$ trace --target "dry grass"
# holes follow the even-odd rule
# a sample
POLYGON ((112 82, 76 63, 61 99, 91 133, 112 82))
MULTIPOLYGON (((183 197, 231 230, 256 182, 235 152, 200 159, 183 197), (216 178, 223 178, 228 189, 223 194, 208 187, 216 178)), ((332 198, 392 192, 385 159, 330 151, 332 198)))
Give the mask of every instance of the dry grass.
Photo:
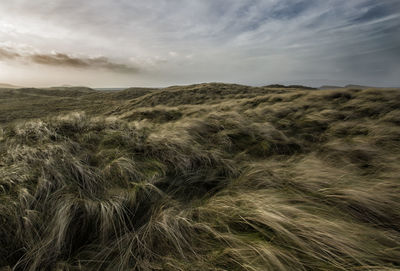
POLYGON ((131 89, 114 93, 103 93, 85 89, 76 89, 72 98, 67 89, 52 90, 2 91, 0 110, 5 113, 14 102, 21 115, 11 112, 3 116, 0 132, 0 270, 319 270, 400 270, 400 190, 398 161, 400 157, 400 91, 371 89, 315 90, 277 86, 255 88, 214 83, 162 89, 131 89), (6 105, 5 98, 12 101, 6 105))

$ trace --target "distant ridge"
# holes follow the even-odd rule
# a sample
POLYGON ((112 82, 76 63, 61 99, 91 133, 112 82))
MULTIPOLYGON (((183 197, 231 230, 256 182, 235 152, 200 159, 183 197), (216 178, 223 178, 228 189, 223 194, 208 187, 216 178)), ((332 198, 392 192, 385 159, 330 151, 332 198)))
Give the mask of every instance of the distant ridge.
MULTIPOLYGON (((347 84, 349 85, 342 86, 328 85, 324 85, 318 88, 319 89, 323 90, 324 89, 331 89, 346 88, 350 88, 363 89, 374 88, 378 88, 375 86, 368 86, 352 84, 347 84)), ((383 87, 378 87, 381 88, 383 87)))
POLYGON ((57 86, 59 87, 54 87, 44 88, 42 89, 49 90, 55 90, 72 91, 82 91, 91 92, 96 91, 93 89, 88 87, 82 86, 57 86))
POLYGON ((267 85, 263 87, 278 88, 289 88, 304 89, 308 89, 312 90, 313 89, 317 89, 312 87, 300 85, 289 85, 285 86, 287 85, 277 84, 270 84, 272 85, 267 85))
POLYGON ((341 86, 329 85, 324 85, 318 88, 322 90, 327 89, 332 89, 345 88, 341 86))
POLYGON ((349 84, 344 87, 346 88, 355 88, 362 89, 373 88, 377 88, 374 86, 369 86, 357 85, 353 84, 349 84))
POLYGON ((0 88, 16 88, 14 89, 19 88, 23 88, 20 86, 16 86, 11 84, 1 83, 0 84, 0 88))

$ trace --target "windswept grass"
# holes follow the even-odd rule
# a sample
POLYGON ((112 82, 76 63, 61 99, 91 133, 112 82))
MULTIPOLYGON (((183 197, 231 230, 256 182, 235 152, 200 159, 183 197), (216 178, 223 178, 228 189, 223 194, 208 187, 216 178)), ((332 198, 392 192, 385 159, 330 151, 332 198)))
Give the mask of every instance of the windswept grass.
POLYGON ((54 105, 49 106, 46 113, 38 110, 35 102, 26 107, 22 118, 4 117, 0 132, 0 270, 281 270, 400 270, 400 140, 399 116, 400 94, 398 90, 357 89, 323 90, 277 86, 254 88, 236 85, 204 84, 155 90, 145 89, 132 89, 114 93, 102 93, 85 89, 74 99, 61 91, 54 94, 49 90, 5 92, 9 95, 34 95, 40 104, 51 103, 55 98, 66 111, 55 115, 54 105), (28 117, 30 109, 34 114, 34 119, 28 117), (74 106, 69 107, 72 98, 74 106))

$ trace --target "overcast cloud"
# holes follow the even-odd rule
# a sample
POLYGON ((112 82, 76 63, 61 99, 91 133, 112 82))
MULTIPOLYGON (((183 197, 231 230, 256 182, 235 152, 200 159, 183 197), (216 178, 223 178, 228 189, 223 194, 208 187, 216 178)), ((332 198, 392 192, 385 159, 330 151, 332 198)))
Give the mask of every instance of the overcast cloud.
POLYGON ((400 86, 400 1, 396 0, 238 0, 152 0, 142 1, 120 0, 3 0, 0 5, 0 82, 34 86, 69 84, 87 85, 92 87, 111 86, 159 86, 216 81, 260 85, 273 83, 302 84, 316 86, 323 84, 345 84, 349 83, 388 86, 400 86))

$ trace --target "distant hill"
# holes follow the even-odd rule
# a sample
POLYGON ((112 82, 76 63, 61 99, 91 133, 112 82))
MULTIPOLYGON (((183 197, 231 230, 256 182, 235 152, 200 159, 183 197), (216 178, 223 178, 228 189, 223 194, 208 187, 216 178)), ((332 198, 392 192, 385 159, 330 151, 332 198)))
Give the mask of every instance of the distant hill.
POLYGON ((352 84, 349 84, 345 86, 328 85, 324 85, 318 88, 319 89, 331 89, 348 88, 364 89, 373 88, 378 88, 374 86, 368 86, 352 84))
POLYGON ((304 89, 310 89, 308 90, 317 89, 312 87, 300 85, 288 85, 274 84, 270 84, 272 85, 267 85, 263 87, 274 88, 287 88, 304 89))
POLYGON ((63 91, 67 93, 67 94, 70 93, 78 92, 85 93, 95 92, 95 90, 91 88, 82 86, 71 86, 67 87, 59 86, 61 87, 56 87, 44 88, 43 90, 49 91, 47 90, 56 91, 63 91))
POLYGON ((144 88, 136 87, 132 87, 130 88, 124 89, 120 91, 117 91, 112 94, 112 97, 115 99, 120 99, 124 100, 133 99, 140 97, 158 90, 157 88, 144 88))
POLYGON ((50 87, 51 88, 87 88, 86 86, 74 85, 64 84, 62 85, 50 87))
POLYGON ((11 84, 1 83, 0 84, 0 88, 21 88, 21 86, 16 86, 11 84))
POLYGON ((345 88, 341 86, 329 85, 324 85, 318 88, 322 90, 325 89, 332 89, 345 88))
POLYGON ((346 88, 351 88, 364 89, 373 88, 377 88, 374 86, 367 86, 361 85, 349 84, 344 87, 346 88))

